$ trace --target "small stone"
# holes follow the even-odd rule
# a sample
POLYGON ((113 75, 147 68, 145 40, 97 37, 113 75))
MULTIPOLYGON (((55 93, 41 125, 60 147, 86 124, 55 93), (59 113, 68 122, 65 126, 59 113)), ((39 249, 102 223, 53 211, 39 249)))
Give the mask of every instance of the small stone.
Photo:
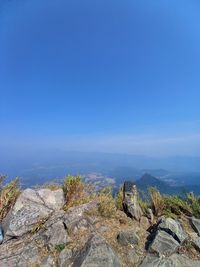
POLYGON ((139 237, 137 235, 133 230, 128 230, 130 231, 123 231, 118 234, 117 239, 120 244, 126 246, 130 244, 133 245, 137 245, 139 241, 139 237))
POLYGON ((150 227, 150 224, 148 218, 144 216, 142 216, 140 220, 140 227, 146 230, 150 227))

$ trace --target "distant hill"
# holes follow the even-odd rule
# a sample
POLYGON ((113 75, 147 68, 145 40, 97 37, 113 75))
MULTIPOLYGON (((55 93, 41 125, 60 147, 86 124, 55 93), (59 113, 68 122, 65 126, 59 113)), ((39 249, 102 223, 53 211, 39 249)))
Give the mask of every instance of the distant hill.
MULTIPOLYGON (((187 189, 185 187, 171 186, 167 183, 149 174, 144 174, 140 179, 135 182, 139 190, 142 194, 148 194, 148 191, 149 187, 155 187, 161 192, 159 193, 170 195, 176 194, 177 195, 184 195, 187 191, 187 189)), ((189 189, 188 191, 190 191, 189 189)))

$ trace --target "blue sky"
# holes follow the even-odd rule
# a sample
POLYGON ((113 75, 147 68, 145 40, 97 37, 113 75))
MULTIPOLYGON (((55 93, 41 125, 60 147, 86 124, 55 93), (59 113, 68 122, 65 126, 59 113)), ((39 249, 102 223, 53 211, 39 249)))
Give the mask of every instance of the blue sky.
POLYGON ((171 0, 159 1, 77 0, 14 0, 10 1, 2 0, 0 6, 0 134, 0 146, 4 148, 28 150, 38 147, 52 147, 68 149, 131 153, 154 155, 200 155, 200 15, 200 1, 171 0))

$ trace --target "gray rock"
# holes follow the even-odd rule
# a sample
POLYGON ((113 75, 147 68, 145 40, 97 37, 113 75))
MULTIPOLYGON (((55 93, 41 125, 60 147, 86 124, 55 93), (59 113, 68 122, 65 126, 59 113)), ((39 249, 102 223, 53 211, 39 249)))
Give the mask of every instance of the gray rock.
POLYGON ((89 229, 93 228, 93 226, 94 222, 87 216, 86 217, 86 213, 97 206, 97 202, 95 201, 91 201, 91 202, 75 207, 70 208, 67 212, 64 217, 64 223, 69 233, 74 233, 82 229, 89 229))
POLYGON ((17 266, 18 267, 25 267, 33 265, 37 265, 37 263, 40 267, 39 263, 40 265, 41 260, 38 248, 35 246, 31 244, 24 248, 24 249, 19 258, 19 260, 17 266))
POLYGON ((101 237, 97 235, 93 235, 88 241, 85 245, 83 249, 73 263, 72 267, 121 267, 121 265, 117 256, 113 251, 106 241, 101 237))
POLYGON ((73 257, 73 253, 71 249, 65 248, 64 251, 63 249, 59 255, 58 260, 58 266, 63 267, 70 266, 71 263, 72 265, 73 257))
POLYGON ((139 204, 138 199, 138 194, 137 190, 136 185, 131 182, 126 182, 124 183, 123 192, 123 205, 125 213, 135 219, 139 221, 142 215, 142 211, 139 204))
POLYGON ((169 257, 170 258, 163 257, 165 256, 158 257, 154 255, 147 255, 140 266, 141 267, 200 267, 200 261, 192 260, 187 258, 187 257, 177 254, 174 254, 169 257))
POLYGON ((193 227, 200 237, 200 219, 197 219, 193 217, 192 219, 191 217, 191 223, 193 227))
POLYGON ((150 223, 153 224, 154 220, 154 217, 152 209, 148 208, 148 216, 147 214, 149 221, 150 219, 150 223))
POLYGON ((146 230, 149 229, 150 225, 149 219, 147 217, 143 216, 142 216, 140 220, 140 226, 141 228, 146 230))
POLYGON ((168 218, 162 217, 158 226, 158 229, 165 231, 171 235, 180 243, 184 242, 187 238, 188 237, 179 221, 175 220, 171 218, 168 218))
POLYGON ((200 237, 196 237, 191 240, 193 241, 191 241, 196 250, 198 250, 200 253, 200 237))
POLYGON ((65 202, 63 190, 62 189, 58 189, 53 191, 49 189, 41 189, 37 191, 38 193, 38 194, 48 208, 55 210, 58 210, 62 208, 65 202))
POLYGON ((34 189, 25 189, 21 194, 17 200, 13 208, 6 217, 3 222, 4 231, 6 236, 13 237, 18 237, 32 230, 34 224, 38 223, 47 218, 56 210, 59 210, 63 206, 64 202, 63 191, 59 189, 59 190, 52 191, 48 189, 32 190, 34 189))
POLYGON ((61 245, 65 245, 70 242, 71 239, 70 238, 66 230, 62 221, 58 221, 48 228, 47 229, 41 236, 45 241, 45 245, 52 249, 55 249, 56 246, 61 245))
POLYGON ((132 251, 127 251, 127 258, 131 265, 132 266, 138 266, 138 263, 140 259, 140 257, 137 253, 136 250, 130 250, 132 251))
POLYGON ((111 230, 110 229, 108 226, 104 225, 102 225, 98 230, 99 233, 102 234, 111 230))
POLYGON ((130 244, 133 245, 138 244, 139 240, 139 238, 136 233, 132 230, 128 230, 130 231, 122 231, 118 234, 117 238, 118 242, 122 245, 126 245, 125 246, 130 244))
POLYGON ((43 257, 41 260, 41 262, 39 266, 42 267, 56 267, 56 265, 54 260, 52 256, 45 256, 47 257, 43 257))
POLYGON ((176 251, 180 245, 179 244, 172 236, 164 231, 162 231, 158 230, 156 235, 154 239, 150 245, 148 249, 149 252, 156 253, 160 255, 170 255, 176 251))

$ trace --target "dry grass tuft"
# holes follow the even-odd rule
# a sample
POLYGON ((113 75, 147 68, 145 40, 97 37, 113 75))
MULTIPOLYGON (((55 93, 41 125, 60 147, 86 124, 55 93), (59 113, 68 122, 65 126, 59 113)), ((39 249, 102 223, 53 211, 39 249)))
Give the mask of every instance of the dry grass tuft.
POLYGON ((3 183, 6 177, 2 176, 0 178, 0 221, 2 221, 8 213, 15 203, 17 198, 18 197, 20 193, 19 182, 19 178, 14 179, 14 180, 7 184, 8 185, 3 186, 3 183))
POLYGON ((90 189, 90 185, 87 185, 82 181, 80 176, 74 176, 68 175, 70 176, 66 176, 64 180, 63 189, 65 195, 66 201, 66 203, 64 207, 64 210, 66 210, 71 207, 74 206, 80 205, 88 202, 93 198, 92 194, 88 194, 88 192, 90 189))
POLYGON ((115 200, 112 196, 112 189, 109 187, 107 187, 100 191, 97 197, 99 203, 98 206, 98 212, 100 216, 108 218, 112 218, 116 216, 116 213, 117 209, 115 200))
POLYGON ((165 203, 164 199, 160 193, 156 188, 151 188, 149 189, 151 202, 153 212, 155 216, 159 216, 162 215, 163 211, 165 208, 165 203))

